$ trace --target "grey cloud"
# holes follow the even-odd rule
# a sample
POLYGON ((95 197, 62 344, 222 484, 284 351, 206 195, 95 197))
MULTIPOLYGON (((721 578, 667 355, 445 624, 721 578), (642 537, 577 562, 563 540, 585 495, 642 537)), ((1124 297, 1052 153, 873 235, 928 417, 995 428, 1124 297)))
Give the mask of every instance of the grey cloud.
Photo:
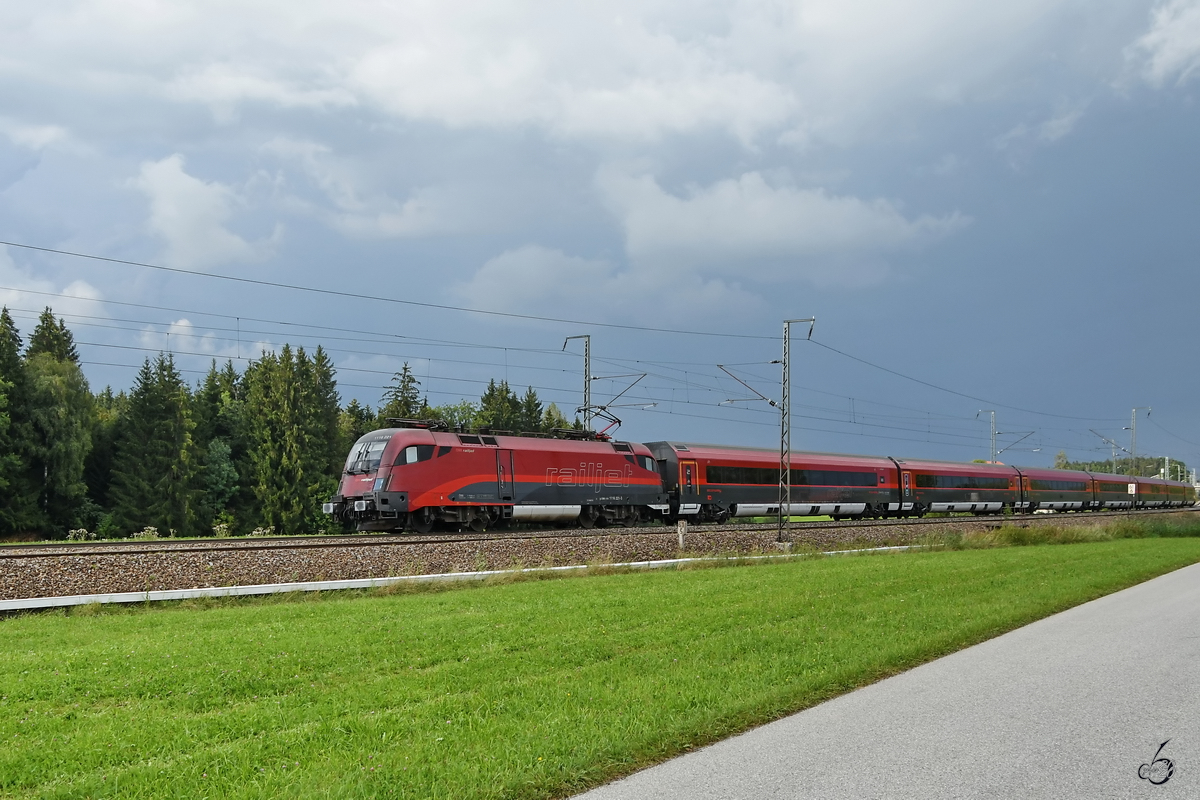
POLYGON ((183 156, 175 154, 159 161, 147 161, 142 164, 139 176, 130 183, 146 195, 150 206, 148 227, 166 242, 165 258, 171 266, 200 267, 233 262, 249 262, 263 260, 271 256, 282 234, 282 227, 277 226, 271 237, 251 242, 231 231, 226 225, 240 199, 233 188, 217 182, 206 182, 185 172, 183 156))
POLYGON ((822 189, 772 185, 759 172, 750 172, 703 187, 694 186, 682 197, 667 192, 649 175, 631 175, 610 169, 601 172, 597 181, 624 229, 630 260, 647 268, 780 280, 799 274, 816 281, 831 284, 856 284, 875 282, 886 272, 880 257, 894 251, 932 242, 951 234, 969 223, 969 218, 957 212, 938 217, 923 215, 909 219, 893 201, 831 195, 822 189))
POLYGON ((605 259, 587 259, 538 245, 527 245, 504 252, 489 260, 468 280, 454 285, 454 294, 473 307, 531 312, 559 309, 558 314, 570 313, 569 309, 585 309, 594 318, 634 320, 648 314, 663 320, 685 319, 694 314, 746 311, 761 307, 761 301, 732 281, 694 276, 682 281, 656 271, 634 267, 623 269, 605 259))

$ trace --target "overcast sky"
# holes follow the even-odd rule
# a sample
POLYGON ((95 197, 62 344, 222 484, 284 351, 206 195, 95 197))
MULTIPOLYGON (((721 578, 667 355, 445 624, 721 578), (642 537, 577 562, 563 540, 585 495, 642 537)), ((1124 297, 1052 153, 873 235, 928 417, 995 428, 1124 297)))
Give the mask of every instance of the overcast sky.
MULTIPOLYGON (((1109 457, 1102 435, 1129 446, 1130 409, 1139 405, 1138 452, 1200 462, 1194 308, 1200 298, 1200 0, 1106 0, 718 2, 486 3, 355 0, 9 0, 0 6, 0 240, 186 270, 346 293, 324 294, 0 246, 0 296, 27 335, 39 310, 49 304, 74 330, 92 388, 127 389, 144 357, 169 350, 196 381, 214 357, 243 365, 265 347, 323 345, 336 360, 343 397, 376 404, 389 377, 408 360, 434 404, 477 398, 491 376, 571 410, 582 401, 582 345, 564 337, 590 333, 595 376, 649 373, 617 403, 657 404, 616 408, 623 438, 779 445, 777 412, 738 384, 715 367, 722 363, 766 396, 779 397, 782 319, 816 316, 815 344, 797 326, 793 354, 793 448, 963 460, 988 457, 988 409, 995 409, 1006 462, 1047 465, 1062 448, 1074 459, 1109 457)), ((594 380, 594 402, 611 399, 632 377, 594 380)))

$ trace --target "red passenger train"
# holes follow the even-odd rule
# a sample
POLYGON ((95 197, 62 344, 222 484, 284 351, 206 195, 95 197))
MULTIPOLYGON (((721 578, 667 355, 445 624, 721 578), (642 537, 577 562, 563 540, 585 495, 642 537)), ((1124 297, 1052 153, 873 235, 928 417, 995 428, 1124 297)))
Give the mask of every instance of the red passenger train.
MULTIPOLYGON (((451 430, 442 422, 396 421, 397 427, 367 433, 353 446, 337 493, 324 507, 324 511, 365 531, 407 530, 426 533, 438 525, 482 531, 516 522, 567 523, 586 528, 634 524, 644 519, 720 522, 736 517, 772 516, 779 513, 779 454, 765 449, 665 442, 640 443, 612 441, 602 435, 562 432, 566 439, 451 430)), ((1197 502, 1193 485, 1159 479, 1041 468, 800 452, 792 455, 790 516, 830 515, 836 519, 917 516, 932 512, 1020 513, 1193 506, 1197 502)))

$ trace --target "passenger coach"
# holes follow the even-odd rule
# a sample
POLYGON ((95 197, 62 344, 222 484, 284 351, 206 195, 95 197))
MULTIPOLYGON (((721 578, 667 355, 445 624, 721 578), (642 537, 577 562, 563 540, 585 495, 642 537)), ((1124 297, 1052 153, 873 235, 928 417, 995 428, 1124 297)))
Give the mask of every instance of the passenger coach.
MULTIPOLYGON (((724 521, 732 517, 766 516, 779 514, 780 461, 778 452, 764 449, 666 442, 647 443, 659 465, 670 502, 670 515, 705 521, 724 521)), ((796 516, 828 515, 835 518, 870 517, 901 511, 896 497, 895 464, 884 458, 800 452, 791 456, 791 507, 784 512, 796 516)))

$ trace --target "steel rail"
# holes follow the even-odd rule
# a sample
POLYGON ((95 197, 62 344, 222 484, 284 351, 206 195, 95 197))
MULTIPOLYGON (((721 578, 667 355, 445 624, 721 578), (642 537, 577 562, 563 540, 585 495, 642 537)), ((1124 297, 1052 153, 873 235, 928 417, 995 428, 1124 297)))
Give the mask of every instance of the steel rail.
MULTIPOLYGON (((71 556, 148 555, 167 553, 241 552, 378 546, 394 544, 425 545, 477 543, 486 541, 529 540, 556 538, 612 537, 653 534, 676 535, 674 526, 649 527, 586 529, 560 529, 471 533, 422 534, 370 533, 329 536, 277 537, 212 540, 195 539, 181 540, 33 543, 0 545, 0 559, 42 558, 71 556)), ((1200 511, 1200 507, 1109 511, 1061 512, 1042 515, 970 515, 943 517, 907 517, 861 520, 793 522, 793 530, 833 530, 845 528, 873 528, 894 526, 979 525, 996 528, 1007 524, 1025 527, 1029 522, 1056 519, 1098 519, 1200 511)), ((775 529, 776 523, 694 524, 694 533, 744 532, 765 532, 775 529)))

